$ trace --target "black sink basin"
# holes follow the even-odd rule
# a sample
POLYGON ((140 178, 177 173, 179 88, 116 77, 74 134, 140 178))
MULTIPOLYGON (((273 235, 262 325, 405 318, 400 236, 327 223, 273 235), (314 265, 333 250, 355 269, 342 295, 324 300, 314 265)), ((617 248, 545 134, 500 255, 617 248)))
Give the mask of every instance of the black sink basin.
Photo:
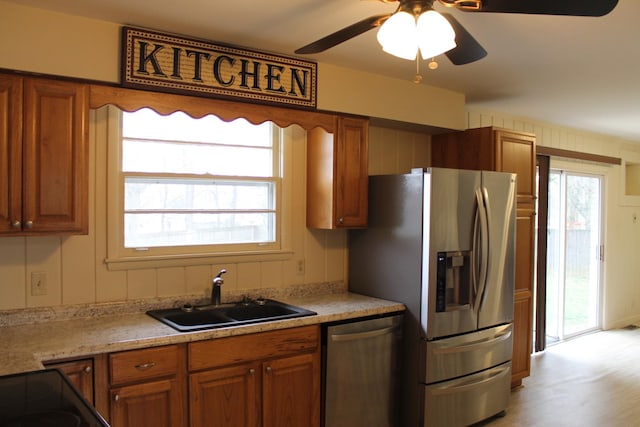
POLYGON ((222 323, 228 323, 230 319, 214 311, 206 310, 208 311, 195 311, 187 312, 183 311, 175 312, 172 311, 164 315, 164 319, 168 323, 187 327, 203 325, 214 325, 222 323))
POLYGON ((246 305, 240 304, 225 311, 226 315, 236 320, 241 321, 256 319, 268 319, 286 317, 292 316, 297 317, 299 308, 277 304, 265 303, 267 304, 261 305, 256 304, 246 305))
POLYGON ((151 310, 146 313, 152 317, 182 332, 233 326, 307 316, 315 315, 315 312, 280 302, 268 299, 254 300, 215 306, 211 305, 201 306, 185 306, 178 308, 151 310))

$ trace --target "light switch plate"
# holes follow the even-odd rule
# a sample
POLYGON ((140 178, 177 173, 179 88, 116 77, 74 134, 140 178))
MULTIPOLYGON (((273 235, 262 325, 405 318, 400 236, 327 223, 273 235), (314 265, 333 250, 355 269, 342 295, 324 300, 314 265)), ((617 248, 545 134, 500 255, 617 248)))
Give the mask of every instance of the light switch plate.
POLYGON ((47 277, 46 272, 31 272, 31 296, 42 296, 47 295, 48 291, 47 284, 47 277))

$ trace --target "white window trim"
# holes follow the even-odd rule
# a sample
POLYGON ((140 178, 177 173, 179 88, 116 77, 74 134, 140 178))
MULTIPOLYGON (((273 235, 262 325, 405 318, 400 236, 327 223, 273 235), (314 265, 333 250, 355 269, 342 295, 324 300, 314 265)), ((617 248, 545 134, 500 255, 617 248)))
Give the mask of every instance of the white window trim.
POLYGON ((237 262, 254 262, 287 260, 292 258, 294 254, 292 247, 292 204, 293 180, 291 176, 292 166, 292 145, 287 129, 281 129, 281 183, 277 191, 281 191, 276 210, 279 221, 280 245, 276 248, 269 244, 259 245, 265 249, 240 251, 183 253, 156 255, 143 254, 133 256, 124 249, 123 220, 124 205, 123 176, 120 172, 122 140, 121 135, 121 114, 119 109, 108 105, 107 110, 107 256, 105 262, 109 270, 122 270, 167 267, 214 264, 237 262))

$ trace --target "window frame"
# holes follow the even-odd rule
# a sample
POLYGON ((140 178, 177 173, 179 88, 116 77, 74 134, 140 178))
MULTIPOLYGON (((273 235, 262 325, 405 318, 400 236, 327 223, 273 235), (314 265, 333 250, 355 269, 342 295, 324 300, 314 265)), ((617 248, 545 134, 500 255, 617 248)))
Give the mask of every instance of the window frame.
POLYGON ((107 254, 105 262, 110 270, 120 270, 236 262, 269 261, 290 259, 293 255, 291 238, 292 178, 289 171, 292 171, 292 144, 286 128, 276 127, 280 146, 274 149, 280 157, 279 169, 275 170, 276 212, 276 237, 273 243, 238 244, 230 245, 182 246, 138 249, 124 247, 124 183, 125 175, 122 171, 122 110, 112 105, 102 108, 107 108, 107 254))

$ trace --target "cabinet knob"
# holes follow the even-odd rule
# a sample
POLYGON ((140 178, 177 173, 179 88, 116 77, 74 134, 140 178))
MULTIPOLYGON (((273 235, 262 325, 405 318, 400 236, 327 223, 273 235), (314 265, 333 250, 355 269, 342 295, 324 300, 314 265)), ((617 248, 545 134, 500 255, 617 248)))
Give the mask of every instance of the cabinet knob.
POLYGON ((90 366, 86 366, 83 368, 83 372, 87 374, 91 373, 92 371, 92 367, 90 366))
POLYGON ((118 394, 115 394, 113 398, 115 402, 119 401, 120 398, 118 394))
POLYGON ((267 366, 265 369, 267 373, 271 373, 272 372, 272 368, 271 366, 267 366))
POLYGON ((25 228, 30 229, 33 227, 33 221, 30 220, 25 222, 25 228))
POLYGON ((341 216, 338 220, 339 223, 342 224, 344 223, 344 218, 342 217, 341 216))
POLYGON ((250 368, 248 372, 249 374, 250 375, 254 375, 255 373, 255 369, 251 368, 251 370, 250 368))
POLYGON ((21 222, 17 220, 15 220, 11 223, 11 227, 15 229, 19 229, 21 226, 21 222))

